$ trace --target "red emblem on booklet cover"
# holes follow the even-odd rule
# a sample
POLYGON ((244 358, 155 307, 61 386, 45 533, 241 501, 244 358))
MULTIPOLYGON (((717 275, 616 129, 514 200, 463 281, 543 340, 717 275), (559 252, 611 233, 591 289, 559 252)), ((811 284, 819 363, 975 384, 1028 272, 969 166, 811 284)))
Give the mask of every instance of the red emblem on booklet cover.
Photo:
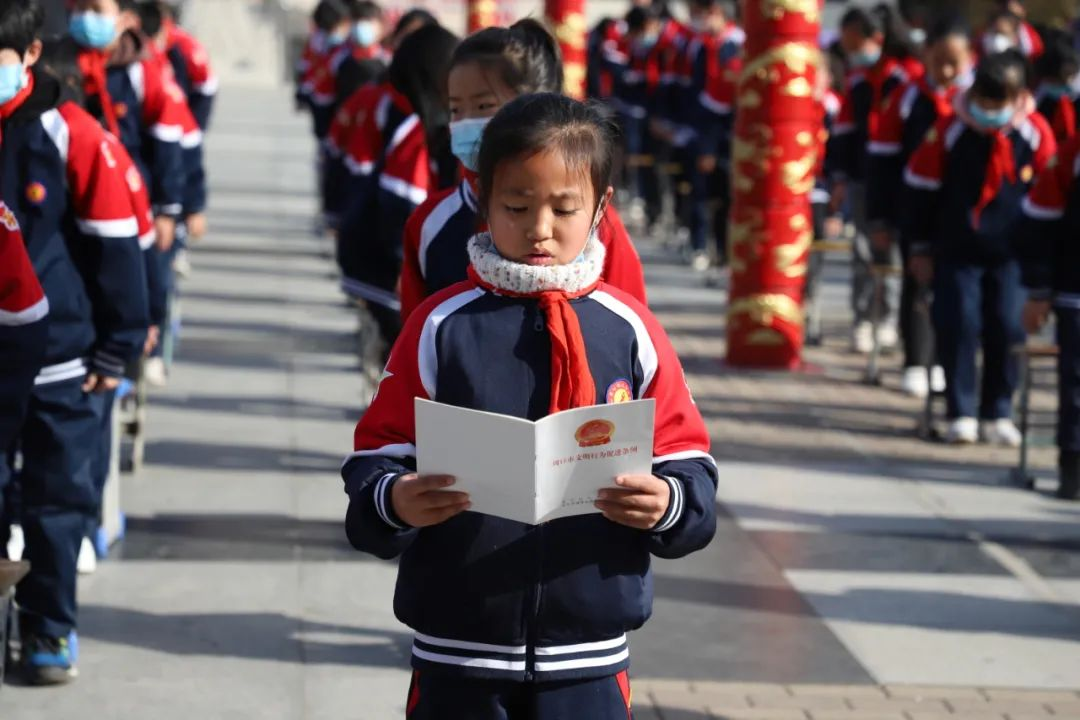
POLYGON ((591 447, 599 447, 610 443, 616 428, 615 424, 606 420, 597 419, 588 422, 579 427, 575 434, 575 438, 580 446, 584 448, 591 447))

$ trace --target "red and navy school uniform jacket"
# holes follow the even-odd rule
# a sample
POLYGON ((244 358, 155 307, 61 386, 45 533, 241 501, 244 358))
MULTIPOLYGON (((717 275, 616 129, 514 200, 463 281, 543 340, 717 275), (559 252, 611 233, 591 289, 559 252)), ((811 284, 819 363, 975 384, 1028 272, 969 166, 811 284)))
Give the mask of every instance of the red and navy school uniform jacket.
POLYGON ((1057 306, 1080 311, 1080 179, 1080 137, 1061 149, 1058 155, 1039 176, 1022 206, 1024 218, 1014 244, 1021 263, 1023 281, 1033 299, 1052 299, 1057 306))
POLYGON ((306 72, 300 87, 300 94, 311 110, 313 123, 313 131, 317 140, 321 141, 325 138, 332 120, 337 96, 336 80, 332 67, 333 51, 314 57, 311 65, 306 72))
POLYGON ((846 82, 846 91, 838 120, 830 137, 830 153, 833 158, 832 167, 840 177, 861 181, 866 177, 867 144, 876 131, 883 103, 898 87, 923 76, 922 67, 913 61, 884 56, 875 66, 869 69, 856 69, 849 72, 846 82))
POLYGON ((106 58, 100 50, 82 49, 78 61, 85 77, 86 107, 109 130, 120 139, 143 174, 148 186, 156 214, 178 217, 182 214, 185 184, 184 162, 181 141, 184 136, 184 114, 186 103, 183 93, 175 83, 167 82, 159 64, 142 55, 142 41, 128 32, 113 58, 106 58), (101 88, 99 73, 104 65, 105 83, 101 88))
POLYGON ((338 236, 338 260, 343 273, 342 288, 345 293, 399 312, 400 302, 396 292, 402 261, 402 240, 407 220, 416 208, 426 200, 436 181, 428 151, 424 127, 405 96, 393 89, 381 99, 371 117, 353 137, 347 163, 352 173, 349 194, 350 204, 344 211, 338 236))
POLYGON ((103 129, 89 114, 62 96, 62 85, 48 74, 33 72, 30 86, 3 108, 2 141, 0 145, 0 185, 6 205, 16 214, 31 261, 50 305, 49 337, 44 363, 35 383, 44 384, 81 377, 88 371, 121 377, 128 362, 140 356, 148 327, 146 281, 129 188, 103 129))
POLYGON ((663 80, 664 62, 665 56, 674 45, 680 34, 680 26, 672 21, 665 21, 657 42, 651 47, 645 47, 635 43, 627 43, 623 52, 628 62, 622 70, 616 83, 616 97, 621 110, 632 117, 641 120, 651 116, 662 117, 659 106, 665 99, 663 80))
POLYGON ((1048 93, 1045 87, 1040 87, 1036 93, 1037 109, 1049 122, 1059 145, 1067 144, 1080 134, 1080 88, 1074 87, 1069 94, 1060 97, 1048 93))
POLYGON ((828 140, 838 118, 842 104, 841 98, 831 89, 827 89, 818 102, 823 122, 822 128, 817 138, 818 156, 818 161, 815 173, 815 185, 810 194, 811 205, 826 206, 831 203, 831 192, 829 178, 833 175, 830 163, 829 148, 828 140))
POLYGON ((28 257, 15 214, 0 200, 0 448, 10 448, 20 430, 26 401, 42 363, 47 344, 48 303, 28 257))
POLYGON ((378 44, 366 48, 349 41, 334 53, 330 61, 330 67, 334 77, 335 87, 335 108, 339 107, 353 95, 361 87, 377 80, 384 75, 390 60, 390 55, 378 44))
POLYGON ((737 87, 742 67, 742 56, 745 33, 736 26, 730 26, 727 32, 720 35, 710 34, 700 36, 689 61, 692 65, 692 76, 687 104, 691 109, 689 116, 698 136, 702 152, 728 158, 730 153, 737 87))
MULTIPOLYGON (((655 118, 664 121, 673 133, 676 146, 684 145, 688 135, 680 130, 690 126, 690 119, 685 101, 687 92, 688 70, 686 59, 696 38, 696 33, 692 28, 675 20, 670 20, 668 25, 672 27, 670 39, 663 43, 660 50, 660 96, 655 104, 656 111, 655 118)), ((665 40, 664 33, 660 40, 665 40)))
POLYGON ((933 88, 925 78, 909 83, 895 90, 885 101, 876 127, 871 134, 867 149, 867 218, 870 223, 896 227, 899 208, 897 201, 903 188, 903 173, 908 161, 927 133, 939 119, 951 117, 956 96, 965 91, 970 84, 970 80, 964 80, 943 91, 933 88))
POLYGON ((310 110, 310 99, 308 95, 308 89, 305 85, 311 71, 329 51, 324 33, 317 30, 312 30, 296 63, 294 70, 295 98, 298 107, 305 107, 310 110))
POLYGON ((974 128, 966 118, 965 95, 960 95, 955 106, 954 117, 939 119, 912 157, 905 172, 906 201, 901 217, 901 230, 910 241, 913 254, 932 255, 965 264, 996 264, 1013 258, 1012 239, 1022 216, 1021 206, 1035 176, 1045 168, 1056 152, 1056 143, 1045 118, 1033 111, 1018 114, 1015 122, 1002 131, 988 133, 974 128))
POLYGON ((328 226, 338 229, 342 213, 348 202, 350 188, 355 184, 352 178, 367 175, 360 163, 370 161, 370 144, 369 140, 353 142, 355 136, 360 133, 370 136, 377 134, 381 138, 381 131, 373 117, 383 98, 388 96, 393 88, 387 83, 369 83, 356 90, 336 111, 324 143, 325 151, 324 173, 325 179, 322 185, 324 214, 328 226), (364 160, 354 159, 353 154, 365 156, 364 160))
POLYGON ((615 84, 610 58, 620 65, 626 62, 625 58, 621 57, 620 42, 626 31, 625 21, 616 20, 599 24, 589 33, 587 41, 586 86, 587 97, 605 100, 611 98, 614 92, 615 84))
POLYGON ((188 105, 200 129, 204 131, 208 128, 215 98, 219 87, 219 81, 211 66, 209 56, 204 46, 194 37, 179 27, 171 20, 165 20, 166 35, 165 51, 175 75, 175 80, 186 96, 188 105))
POLYGON ((652 612, 650 557, 679 558, 707 545, 715 530, 716 465, 709 455, 708 433, 688 389, 677 356, 658 320, 639 302, 607 284, 569 303, 580 325, 598 404, 618 401, 619 394, 656 401, 653 473, 673 480, 672 504, 653 533, 614 524, 596 513, 532 526, 470 511, 424 530, 409 528, 394 514, 389 494, 396 478, 416 469, 414 398, 534 420, 548 416, 551 399, 551 340, 539 299, 495 294, 469 281, 452 286, 429 299, 410 317, 394 347, 379 390, 356 429, 354 451, 341 470, 350 502, 345 525, 352 546, 385 559, 401 556, 394 608, 398 618, 416 631, 412 666, 473 677, 545 681, 612 676, 629 666, 626 633, 642 626, 652 612))
MULTIPOLYGON (((400 297, 402 321, 406 320, 427 297, 466 279, 469 262, 467 248, 468 243, 475 233, 487 231, 478 214, 476 193, 470 179, 465 179, 458 186, 432 194, 410 217, 404 231, 400 297)), ((643 305, 647 304, 644 273, 640 258, 617 211, 609 203, 598 227, 597 236, 606 249, 603 277, 607 283, 629 294, 643 305)))

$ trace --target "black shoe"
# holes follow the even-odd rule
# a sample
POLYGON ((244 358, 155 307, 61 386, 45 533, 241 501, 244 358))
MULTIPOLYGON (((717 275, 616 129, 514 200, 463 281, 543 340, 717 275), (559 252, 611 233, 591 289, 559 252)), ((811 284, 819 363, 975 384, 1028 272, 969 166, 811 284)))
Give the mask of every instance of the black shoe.
POLYGON ((1069 500, 1076 500, 1080 494, 1080 452, 1062 451, 1059 458, 1059 467, 1060 477, 1057 498, 1069 500))
POLYGON ((28 683, 34 685, 59 685, 72 681, 77 675, 72 649, 67 638, 53 638, 32 634, 24 634, 22 639, 21 656, 21 664, 23 675, 28 683))

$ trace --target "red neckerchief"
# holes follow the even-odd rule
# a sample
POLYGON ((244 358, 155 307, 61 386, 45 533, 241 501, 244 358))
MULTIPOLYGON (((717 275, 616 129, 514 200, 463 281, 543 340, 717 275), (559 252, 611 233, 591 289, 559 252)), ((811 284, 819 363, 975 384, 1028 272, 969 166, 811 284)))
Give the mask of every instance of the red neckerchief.
POLYGON ((78 63, 84 78, 84 90, 87 98, 98 96, 101 106, 106 128, 116 137, 120 137, 118 121, 112 99, 107 86, 106 59, 105 51, 93 49, 84 49, 78 55, 78 63))
POLYGON ((978 202, 972 212, 973 224, 977 229, 982 212, 993 200, 999 191, 1005 179, 1014 184, 1017 180, 1013 146, 1008 136, 1011 126, 991 132, 992 148, 986 169, 984 181, 978 202))
POLYGON ((1072 96, 1066 95, 1058 99, 1058 106, 1053 116, 1053 130, 1056 137, 1063 142, 1071 141, 1077 134, 1077 115, 1072 96))
POLYGON ((596 405, 596 389, 589 365, 579 320, 571 305, 570 300, 588 295, 599 285, 599 281, 579 292, 550 291, 530 294, 518 294, 495 287, 481 279, 471 265, 468 270, 470 280, 479 287, 504 296, 536 298, 547 320, 547 327, 551 341, 551 391, 549 409, 550 414, 572 409, 596 405))
POLYGON ((7 102, 0 106, 0 120, 6 120, 21 107, 32 93, 35 85, 34 75, 31 71, 27 70, 27 82, 26 86, 7 102))
POLYGON ((872 90, 872 101, 867 123, 868 134, 872 137, 876 135, 880 117, 881 108, 884 99, 883 89, 885 84, 892 76, 895 70, 901 64, 895 58, 884 56, 871 68, 865 71, 865 77, 872 90))
POLYGON ((934 104, 936 114, 938 119, 947 118, 952 116, 954 111, 953 106, 956 95, 963 90, 955 84, 949 87, 945 92, 941 92, 930 84, 925 76, 917 81, 923 95, 934 104))

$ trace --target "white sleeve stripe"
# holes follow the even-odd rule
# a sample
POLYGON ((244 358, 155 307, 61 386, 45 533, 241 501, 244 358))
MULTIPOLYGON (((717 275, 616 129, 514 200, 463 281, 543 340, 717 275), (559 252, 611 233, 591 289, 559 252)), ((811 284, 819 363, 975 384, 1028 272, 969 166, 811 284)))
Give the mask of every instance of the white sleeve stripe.
POLYGON ((387 491, 391 482, 398 476, 394 473, 388 473, 381 478, 377 483, 374 494, 377 513, 384 522, 391 527, 398 530, 406 529, 403 525, 393 522, 389 514, 387 507, 388 500, 387 495, 387 491))
POLYGON ((183 135, 180 141, 181 147, 185 149, 192 149, 200 146, 203 142, 203 133, 197 129, 191 132, 183 134, 183 135))
POLYGON ((872 141, 868 143, 867 149, 870 154, 882 156, 894 156, 900 154, 902 147, 900 142, 890 142, 872 141))
POLYGON ((65 165, 68 161, 70 141, 70 132, 66 121, 59 111, 54 108, 43 113, 40 118, 43 126, 45 130, 56 146, 65 165))
POLYGON ((416 205, 423 203, 426 199, 428 194, 427 189, 416 186, 400 178, 382 174, 379 178, 379 187, 416 205))
POLYGON ((454 313, 473 301, 485 295, 485 291, 478 288, 472 288, 449 298, 435 308, 429 315, 421 332, 418 348, 418 365, 421 382, 429 399, 435 400, 437 396, 437 383, 438 361, 436 342, 439 328, 444 321, 454 313))
POLYGON ((1064 209, 1060 208, 1051 208, 1039 205, 1032 200, 1029 195, 1022 200, 1022 209, 1025 215, 1037 220, 1043 220, 1047 221, 1056 220, 1064 217, 1064 209))
POLYGON ((678 479, 670 477, 662 477, 669 485, 671 490, 671 494, 668 511, 657 526, 653 530, 654 533, 662 533, 674 527, 680 520, 683 513, 684 501, 684 489, 681 482, 678 479))
POLYGON ((721 102, 710 96, 705 92, 699 93, 699 101, 702 106, 714 113, 720 115, 730 115, 733 109, 731 104, 721 102))
POLYGON ((386 153, 388 155, 402 143, 408 136, 420 123, 420 119, 418 115, 411 115, 402 122, 395 131, 387 148, 386 153))
POLYGON ((414 444, 401 443, 388 445, 376 449, 355 451, 347 456, 342 463, 342 469, 350 461, 356 458, 360 457, 383 456, 395 458, 400 458, 415 457, 416 453, 416 449, 414 444))
POLYGON ((199 94, 206 96, 213 96, 219 91, 219 81, 216 75, 211 75, 202 83, 196 83, 192 86, 194 91, 199 94))
POLYGON ((150 249, 156 242, 157 236, 156 229, 152 229, 138 238, 140 248, 145 251, 150 249))
POLYGON ((32 305, 24 309, 17 311, 9 311, 0 309, 0 326, 12 327, 28 325, 38 321, 46 317, 49 311, 49 306, 48 299, 44 296, 32 305))
POLYGON ((374 167, 374 163, 369 161, 359 161, 351 156, 346 156, 344 162, 349 171, 354 175, 370 175, 374 167))
POLYGON ((151 127, 151 135, 162 142, 175 143, 180 143, 184 138, 185 134, 182 126, 178 125, 167 125, 159 123, 151 127))
MULTIPOLYGON (((427 252, 440 230, 444 227, 451 217, 459 211, 463 204, 460 187, 437 204, 431 213, 425 220, 421 226, 420 239, 418 251, 418 259, 421 276, 426 278, 427 262, 427 252)), ((468 184, 467 179, 462 182, 468 184)))
POLYGON ((128 66, 128 76, 139 103, 145 102, 145 77, 142 62, 135 61, 128 66))
POLYGON ((905 169, 904 178, 906 184, 917 189, 928 190, 939 190, 942 186, 942 182, 916 173, 909 168, 905 169))
POLYGON ((712 466, 716 467, 716 461, 709 453, 699 450, 690 450, 688 451, 677 452, 661 456, 654 456, 653 461, 654 466, 665 462, 690 459, 703 459, 708 461, 712 466))
POLYGON ((641 363, 644 379, 638 394, 638 399, 644 398, 652 384, 658 369, 659 360, 657 351, 650 335, 644 323, 634 310, 613 296, 603 291, 597 291, 590 296, 606 308, 626 321, 634 331, 638 342, 637 360, 641 363))
POLYGON ((107 220, 95 220, 77 219, 77 225, 82 233, 107 238, 118 238, 137 237, 139 233, 137 219, 133 216, 125 219, 107 220))

